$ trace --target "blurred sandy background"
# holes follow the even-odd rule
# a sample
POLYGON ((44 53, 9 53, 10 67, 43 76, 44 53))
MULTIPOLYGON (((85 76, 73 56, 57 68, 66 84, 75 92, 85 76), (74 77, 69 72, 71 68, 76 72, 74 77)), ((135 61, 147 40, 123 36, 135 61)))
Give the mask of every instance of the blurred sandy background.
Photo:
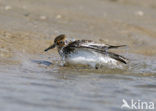
MULTIPOLYGON (((125 44, 129 45, 128 53, 135 53, 150 56, 155 56, 156 54, 156 0, 0 0, 0 62, 8 61, 9 58, 16 56, 17 52, 23 53, 34 54, 42 54, 44 49, 48 47, 53 41, 54 37, 58 35, 63 33, 70 37, 77 39, 89 39, 97 41, 114 45, 125 44)), ((52 52, 48 52, 49 54, 52 52)))

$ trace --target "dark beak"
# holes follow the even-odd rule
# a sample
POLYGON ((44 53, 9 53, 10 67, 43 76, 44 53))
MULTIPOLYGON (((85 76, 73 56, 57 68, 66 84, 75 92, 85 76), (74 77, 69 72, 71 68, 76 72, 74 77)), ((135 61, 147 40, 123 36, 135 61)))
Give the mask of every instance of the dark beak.
POLYGON ((51 49, 55 48, 56 45, 54 44, 50 46, 46 49, 43 51, 47 51, 51 49))

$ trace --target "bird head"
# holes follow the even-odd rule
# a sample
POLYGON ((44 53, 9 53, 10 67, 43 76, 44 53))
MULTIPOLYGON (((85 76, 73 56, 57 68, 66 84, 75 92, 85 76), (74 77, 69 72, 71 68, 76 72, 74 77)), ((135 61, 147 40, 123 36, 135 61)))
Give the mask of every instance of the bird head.
POLYGON ((46 49, 43 51, 47 51, 56 47, 59 49, 61 49, 65 44, 65 38, 66 38, 64 34, 62 34, 58 36, 54 39, 54 43, 51 45, 46 49))

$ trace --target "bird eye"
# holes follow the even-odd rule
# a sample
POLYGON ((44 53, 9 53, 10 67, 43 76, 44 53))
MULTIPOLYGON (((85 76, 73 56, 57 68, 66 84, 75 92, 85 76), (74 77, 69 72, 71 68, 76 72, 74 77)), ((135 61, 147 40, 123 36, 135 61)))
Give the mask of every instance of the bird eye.
POLYGON ((58 43, 62 44, 65 42, 61 41, 58 43))

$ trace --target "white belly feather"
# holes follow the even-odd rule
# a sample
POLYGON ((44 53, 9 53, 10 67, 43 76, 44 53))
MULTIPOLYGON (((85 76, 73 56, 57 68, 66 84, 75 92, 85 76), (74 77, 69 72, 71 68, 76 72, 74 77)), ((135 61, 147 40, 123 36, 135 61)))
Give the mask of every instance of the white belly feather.
POLYGON ((65 60, 67 63, 72 64, 76 64, 89 65, 93 67, 95 67, 97 65, 117 65, 117 61, 116 60, 112 58, 107 55, 106 55, 96 52, 86 49, 76 49, 74 53, 70 54, 65 60))

